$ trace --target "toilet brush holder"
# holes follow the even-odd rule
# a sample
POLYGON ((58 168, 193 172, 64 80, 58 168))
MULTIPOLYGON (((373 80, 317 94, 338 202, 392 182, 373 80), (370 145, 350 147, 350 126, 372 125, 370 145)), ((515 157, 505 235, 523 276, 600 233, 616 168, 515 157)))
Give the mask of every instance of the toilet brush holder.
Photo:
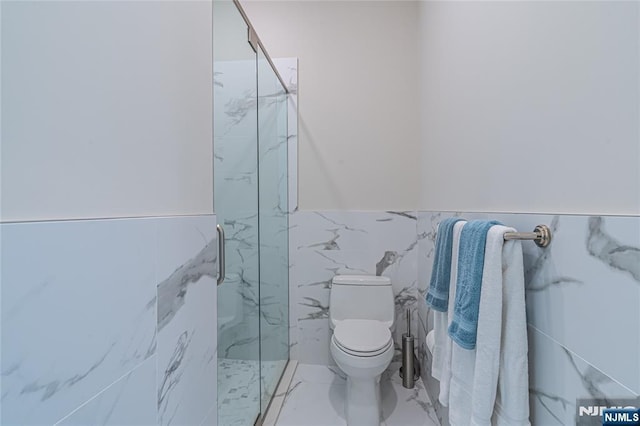
POLYGON ((400 368, 399 374, 402 379, 403 387, 410 389, 414 387, 416 380, 420 377, 418 360, 414 352, 415 340, 410 331, 410 311, 407 309, 407 332, 402 334, 402 365, 400 368), (408 375, 404 373, 408 371, 408 375))

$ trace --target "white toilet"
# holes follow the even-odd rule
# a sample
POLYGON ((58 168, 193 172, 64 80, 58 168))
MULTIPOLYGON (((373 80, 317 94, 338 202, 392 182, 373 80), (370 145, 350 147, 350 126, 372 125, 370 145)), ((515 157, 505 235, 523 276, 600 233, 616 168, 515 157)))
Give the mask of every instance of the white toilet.
POLYGON ((381 426, 380 376, 390 363, 394 353, 394 346, 391 332, 394 325, 394 298, 390 280, 386 277, 354 275, 338 275, 333 278, 330 296, 330 325, 333 330, 330 346, 330 351, 337 365, 347 376, 347 392, 345 404, 345 413, 348 426, 381 426))

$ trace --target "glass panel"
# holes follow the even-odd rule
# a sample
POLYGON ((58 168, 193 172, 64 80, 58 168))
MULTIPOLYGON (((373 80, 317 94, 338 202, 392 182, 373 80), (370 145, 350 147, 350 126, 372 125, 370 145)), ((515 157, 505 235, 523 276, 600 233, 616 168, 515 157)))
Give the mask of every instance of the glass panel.
POLYGON ((258 79, 259 204, 260 234, 260 348, 261 370, 261 412, 265 413, 289 357, 288 262, 287 137, 287 95, 263 52, 259 48, 257 65, 258 79))
POLYGON ((226 279, 218 288, 218 425, 223 426, 243 426, 252 425, 260 411, 259 319, 258 188, 257 161, 257 92, 256 55, 247 41, 247 26, 232 1, 215 1, 213 18, 214 38, 214 202, 218 221, 224 228, 226 236, 226 279))

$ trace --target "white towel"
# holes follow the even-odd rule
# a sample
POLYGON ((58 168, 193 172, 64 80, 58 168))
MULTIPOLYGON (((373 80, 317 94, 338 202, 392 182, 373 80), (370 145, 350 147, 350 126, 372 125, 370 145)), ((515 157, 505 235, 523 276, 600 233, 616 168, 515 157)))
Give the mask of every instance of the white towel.
POLYGON ((487 235, 478 321, 477 342, 475 350, 466 350, 454 343, 451 352, 451 378, 449 402, 450 425, 529 425, 526 320, 524 301, 524 281, 521 243, 517 241, 504 242, 503 234, 516 230, 501 226, 492 226, 487 235), (500 395, 496 395, 498 387, 500 395))
POLYGON ((457 277, 458 253, 460 234, 463 227, 466 221, 460 221, 454 224, 453 232, 450 282, 449 293, 448 308, 447 312, 434 311, 434 334, 435 340, 432 364, 432 374, 440 383, 439 401, 445 407, 449 405, 449 388, 451 376, 451 357, 452 341, 448 335, 448 328, 452 318, 455 298, 455 292, 457 277))
POLYGON ((528 345, 525 300, 524 273, 522 246, 520 241, 509 241, 504 244, 502 252, 503 297, 501 350, 497 398, 492 424, 500 426, 529 426, 528 355, 528 345))

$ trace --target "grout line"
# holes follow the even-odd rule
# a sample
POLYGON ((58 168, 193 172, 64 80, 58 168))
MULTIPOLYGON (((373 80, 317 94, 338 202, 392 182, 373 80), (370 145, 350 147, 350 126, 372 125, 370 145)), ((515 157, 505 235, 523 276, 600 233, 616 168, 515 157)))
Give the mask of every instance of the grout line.
POLYGON ((118 378, 110 384, 104 388, 66 415, 59 420, 55 422, 53 426, 59 425, 63 421, 70 417, 81 409, 88 404, 103 394, 123 379, 132 373, 139 368, 151 358, 157 356, 154 354, 148 358, 144 360, 118 378))
POLYGON ((77 218, 63 218, 43 219, 21 220, 0 221, 0 225, 29 224, 63 223, 74 222, 83 222, 110 221, 133 220, 165 219, 175 219, 196 218, 200 218, 216 216, 215 212, 211 213, 193 214, 160 215, 125 216, 111 217, 99 217, 77 218))
POLYGON ((613 382, 617 384, 632 394, 637 396, 640 394, 638 392, 634 391, 625 385, 621 383, 613 377, 602 370, 575 352, 544 332, 539 329, 533 325, 529 323, 528 326, 532 329, 567 351, 574 356, 585 363, 598 371, 608 378, 613 382))

